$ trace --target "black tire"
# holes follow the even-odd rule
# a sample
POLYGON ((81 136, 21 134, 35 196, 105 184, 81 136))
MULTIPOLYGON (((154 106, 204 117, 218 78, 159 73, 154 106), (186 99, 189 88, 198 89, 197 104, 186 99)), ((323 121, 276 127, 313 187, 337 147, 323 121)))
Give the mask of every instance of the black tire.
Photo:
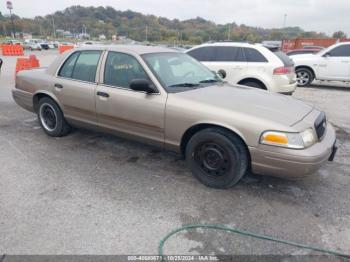
POLYGON ((55 101, 48 97, 44 97, 39 101, 37 114, 40 125, 47 135, 54 137, 59 137, 67 135, 71 130, 71 128, 64 118, 63 114, 61 110, 55 101))
POLYGON ((266 90, 266 87, 262 84, 257 82, 251 81, 247 81, 240 84, 243 85, 259 89, 266 90))
POLYGON ((241 179, 248 169, 248 163, 249 159, 247 150, 245 145, 239 137, 229 131, 219 128, 207 128, 193 135, 186 146, 186 159, 191 169, 193 174, 200 182, 209 187, 224 189, 232 187, 241 179))
POLYGON ((298 68, 296 71, 297 81, 297 85, 301 87, 305 87, 310 85, 314 79, 314 76, 311 70, 307 68, 298 68))

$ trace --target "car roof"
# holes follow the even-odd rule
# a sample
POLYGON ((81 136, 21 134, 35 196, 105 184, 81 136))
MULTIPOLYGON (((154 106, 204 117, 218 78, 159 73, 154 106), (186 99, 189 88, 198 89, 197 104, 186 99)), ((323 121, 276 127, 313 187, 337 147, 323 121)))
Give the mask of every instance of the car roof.
POLYGON ((346 45, 350 44, 350 41, 346 41, 348 42, 339 42, 335 44, 338 46, 342 45, 346 45))
MULTIPOLYGON (((211 43, 205 43, 201 45, 198 46, 238 46, 242 47, 240 46, 251 47, 255 47, 256 45, 250 43, 244 42, 215 42, 211 43)), ((197 45, 196 47, 198 47, 197 45)))
POLYGON ((305 49, 301 48, 299 49, 295 49, 287 51, 289 52, 300 51, 304 51, 308 52, 309 51, 310 52, 315 51, 319 51, 323 49, 319 48, 309 48, 305 49))
POLYGON ((90 45, 85 47, 77 48, 77 50, 104 50, 122 52, 131 52, 140 55, 151 53, 157 53, 168 52, 179 53, 179 52, 173 49, 156 46, 135 45, 90 45))

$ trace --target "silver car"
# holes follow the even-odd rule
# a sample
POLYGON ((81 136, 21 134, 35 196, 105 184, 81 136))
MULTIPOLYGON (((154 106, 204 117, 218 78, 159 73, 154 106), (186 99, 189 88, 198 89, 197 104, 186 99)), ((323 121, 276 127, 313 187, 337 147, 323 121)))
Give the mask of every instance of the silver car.
POLYGON ((165 47, 133 46, 87 47, 68 51, 59 57, 47 68, 22 71, 16 76, 16 86, 13 90, 13 98, 22 107, 36 113, 43 130, 50 136, 63 136, 69 133, 71 126, 96 128, 121 136, 138 140, 179 152, 186 158, 195 177, 205 185, 218 188, 227 188, 235 185, 248 170, 258 174, 295 178, 307 175, 318 169, 325 161, 333 159, 336 149, 335 144, 336 138, 334 129, 327 120, 325 114, 312 106, 290 97, 255 89, 250 87, 228 84, 200 63, 188 55, 165 47))

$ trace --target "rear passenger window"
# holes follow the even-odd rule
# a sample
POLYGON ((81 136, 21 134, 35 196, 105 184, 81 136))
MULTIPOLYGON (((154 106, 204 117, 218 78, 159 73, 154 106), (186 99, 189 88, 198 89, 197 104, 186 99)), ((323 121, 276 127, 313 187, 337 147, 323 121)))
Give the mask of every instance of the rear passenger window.
POLYGON ((268 62, 266 58, 258 51, 256 49, 250 48, 244 48, 246 58, 247 62, 268 62))
POLYGON ((200 61, 213 61, 214 59, 214 57, 215 47, 199 47, 201 48, 197 48, 191 51, 187 52, 187 54, 191 56, 197 60, 200 61))
POLYGON ((101 54, 101 51, 84 51, 82 52, 81 52, 77 60, 73 71, 72 78, 75 79, 90 82, 95 82, 96 73, 97 69, 98 62, 101 54))
POLYGON ((64 64, 61 68, 58 74, 60 77, 70 78, 83 81, 91 82, 95 82, 96 73, 97 69, 98 62, 102 51, 83 51, 74 53, 66 60, 64 64))
POLYGON ((235 47, 224 46, 220 47, 215 47, 215 59, 213 60, 220 62, 240 62, 245 61, 242 51, 240 47, 235 47))
POLYGON ((144 79, 149 80, 147 75, 143 68, 137 60, 133 56, 126 54, 114 52, 109 52, 106 62, 104 73, 104 84, 119 87, 130 88, 130 81, 137 79, 144 79))
POLYGON ((350 57, 350 45, 344 45, 337 47, 333 49, 329 52, 329 55, 333 57, 350 57))

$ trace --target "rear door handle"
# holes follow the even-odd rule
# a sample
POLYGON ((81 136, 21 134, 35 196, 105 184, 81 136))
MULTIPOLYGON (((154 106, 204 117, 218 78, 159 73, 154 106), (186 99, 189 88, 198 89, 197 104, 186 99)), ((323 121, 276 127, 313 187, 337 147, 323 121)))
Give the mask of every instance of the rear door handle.
POLYGON ((109 96, 109 94, 107 93, 98 91, 97 94, 99 96, 108 98, 109 96))
POLYGON ((53 85, 57 88, 62 89, 63 87, 63 85, 56 83, 53 85))

